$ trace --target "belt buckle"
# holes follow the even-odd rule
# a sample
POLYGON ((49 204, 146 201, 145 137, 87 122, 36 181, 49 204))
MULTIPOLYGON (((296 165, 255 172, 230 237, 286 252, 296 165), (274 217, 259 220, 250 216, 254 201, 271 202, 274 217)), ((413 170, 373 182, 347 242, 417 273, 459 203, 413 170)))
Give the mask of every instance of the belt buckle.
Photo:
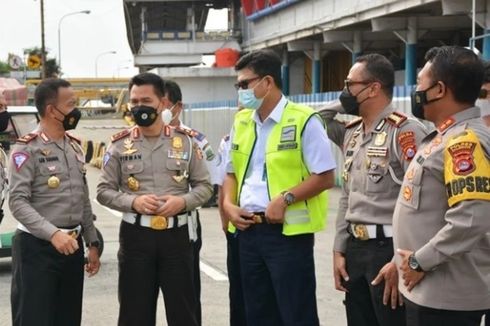
POLYGON ((261 215, 255 214, 252 217, 253 221, 257 224, 261 224, 264 223, 264 219, 261 215))
POLYGON ((352 224, 352 231, 355 237, 356 238, 362 240, 369 240, 369 236, 367 227, 363 224, 352 224))
POLYGON ((80 232, 79 228, 74 228, 74 229, 67 231, 66 234, 67 234, 74 239, 77 239, 79 237, 80 233, 80 232))
POLYGON ((157 215, 151 217, 150 226, 152 229, 157 230, 164 230, 168 228, 168 225, 167 218, 163 216, 157 215))

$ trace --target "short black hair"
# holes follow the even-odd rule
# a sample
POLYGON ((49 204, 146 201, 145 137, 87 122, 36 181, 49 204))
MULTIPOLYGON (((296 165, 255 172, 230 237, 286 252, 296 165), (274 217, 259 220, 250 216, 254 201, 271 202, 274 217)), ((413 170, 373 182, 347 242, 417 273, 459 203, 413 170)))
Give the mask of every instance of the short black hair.
POLYGON ((277 53, 272 50, 268 49, 264 49, 248 53, 239 59, 235 66, 235 70, 238 71, 247 68, 251 70, 256 73, 260 77, 264 77, 268 75, 272 77, 277 87, 281 89, 282 88, 281 69, 281 60, 277 53))
POLYGON ((484 70, 483 63, 473 51, 459 46, 444 46, 440 47, 433 47, 425 54, 425 60, 431 63, 430 73, 433 82, 441 81, 451 90, 456 101, 462 103, 473 104, 479 95, 484 76, 484 70))
POLYGON ((52 104, 56 102, 58 98, 58 90, 61 88, 67 88, 72 86, 68 81, 58 78, 46 78, 36 87, 34 96, 35 100, 35 104, 38 111, 41 117, 44 117, 47 105, 52 104))
POLYGON ((391 99, 393 95, 394 81, 395 80, 394 73, 394 68, 392 63, 384 56, 380 54, 374 53, 363 55, 358 57, 355 62, 358 63, 364 63, 365 65, 367 76, 366 76, 369 80, 378 82, 382 85, 382 89, 387 96, 391 99))
POLYGON ((169 80, 165 79, 167 80, 164 80, 164 95, 174 104, 180 101, 181 103, 182 99, 182 94, 181 90, 179 86, 175 81, 169 80))
POLYGON ((162 78, 158 75, 153 73, 144 72, 146 73, 141 73, 131 78, 131 79, 128 86, 129 91, 131 91, 131 89, 134 85, 138 86, 147 85, 152 85, 155 93, 159 98, 164 96, 164 82, 162 78))
POLYGON ((484 61, 484 76, 483 83, 490 83, 490 61, 486 61, 485 63, 484 61))

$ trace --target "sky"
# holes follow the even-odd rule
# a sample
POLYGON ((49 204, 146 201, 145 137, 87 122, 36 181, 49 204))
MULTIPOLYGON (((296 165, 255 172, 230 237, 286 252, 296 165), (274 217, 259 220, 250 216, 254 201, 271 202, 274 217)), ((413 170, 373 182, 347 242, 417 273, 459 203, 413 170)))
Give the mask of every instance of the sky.
MULTIPOLYGON (((98 77, 129 77, 139 72, 133 65, 133 58, 127 40, 122 0, 44 0, 45 22, 45 44, 49 57, 58 57, 58 25, 60 20, 65 14, 85 10, 91 10, 90 14, 81 14, 71 15, 63 19, 61 25, 61 65, 64 78, 87 77, 95 77, 96 63, 98 77), (114 50, 117 54, 102 54, 114 50)), ((0 0, 0 60, 7 61, 9 52, 23 57, 23 49, 41 45, 40 0, 0 0)), ((222 19, 208 19, 209 24, 205 27, 211 29, 222 28, 226 26, 226 18, 222 19)), ((217 13, 215 17, 223 17, 223 12, 217 13)))

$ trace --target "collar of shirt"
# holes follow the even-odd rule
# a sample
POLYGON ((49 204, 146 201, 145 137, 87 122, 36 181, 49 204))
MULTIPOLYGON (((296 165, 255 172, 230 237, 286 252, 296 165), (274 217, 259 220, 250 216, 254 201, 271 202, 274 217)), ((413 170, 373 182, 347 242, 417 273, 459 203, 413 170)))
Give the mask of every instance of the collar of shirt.
POLYGON ((374 132, 376 129, 386 118, 388 116, 394 111, 394 109, 390 103, 382 110, 375 121, 372 126, 372 130, 370 130, 370 133, 374 132))
POLYGON ((268 120, 270 119, 274 121, 275 123, 279 123, 282 117, 283 112, 285 107, 287 103, 287 100, 283 94, 280 100, 269 115, 263 122, 261 121, 258 113, 257 110, 253 113, 253 117, 252 117, 256 124, 260 126, 268 120))
POLYGON ((444 134, 449 130, 455 126, 458 125, 463 122, 470 119, 480 118, 481 112, 480 114, 480 109, 477 107, 471 107, 469 108, 461 111, 448 118, 438 126, 437 125, 437 129, 440 134, 444 134))

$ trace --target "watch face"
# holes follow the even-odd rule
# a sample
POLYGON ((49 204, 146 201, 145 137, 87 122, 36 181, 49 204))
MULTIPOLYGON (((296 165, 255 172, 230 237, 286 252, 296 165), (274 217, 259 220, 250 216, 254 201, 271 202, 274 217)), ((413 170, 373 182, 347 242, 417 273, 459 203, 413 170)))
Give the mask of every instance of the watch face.
POLYGON ((288 204, 289 205, 293 203, 295 198, 294 199, 294 195, 292 193, 288 193, 284 195, 286 196, 285 197, 286 201, 288 204))
POLYGON ((413 255, 412 254, 409 258, 409 259, 408 263, 410 268, 414 270, 418 270, 420 266, 419 265, 417 261, 413 255))

